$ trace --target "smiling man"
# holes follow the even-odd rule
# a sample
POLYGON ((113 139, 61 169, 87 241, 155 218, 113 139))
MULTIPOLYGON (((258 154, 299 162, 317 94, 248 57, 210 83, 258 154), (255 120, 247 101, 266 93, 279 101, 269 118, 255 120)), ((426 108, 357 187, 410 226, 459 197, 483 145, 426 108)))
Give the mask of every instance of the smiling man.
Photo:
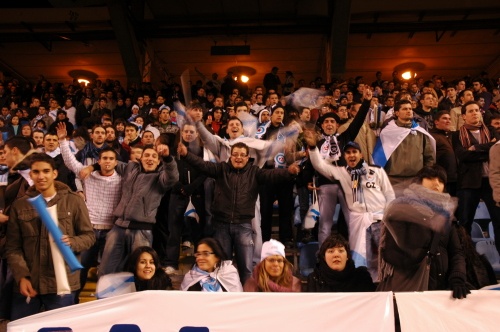
MULTIPOLYGON (((346 130, 339 135, 338 130, 340 119, 336 113, 332 112, 326 113, 319 118, 316 124, 321 128, 321 137, 316 144, 321 158, 331 165, 340 166, 345 166, 346 162, 342 155, 342 148, 347 142, 352 141, 357 137, 367 115, 369 111, 372 96, 372 92, 369 88, 365 88, 363 95, 363 102, 356 115, 346 130)), ((325 177, 320 173, 317 181, 319 186, 318 197, 320 213, 318 235, 318 241, 320 246, 325 239, 330 235, 334 221, 335 208, 338 202, 341 206, 347 223, 349 216, 346 210, 348 209, 345 203, 345 199, 339 183, 336 179, 332 180, 325 177)))
MULTIPOLYGON (((268 155, 273 147, 280 147, 283 143, 276 141, 264 141, 254 137, 249 137, 244 135, 244 129, 242 121, 237 117, 233 116, 229 118, 226 128, 226 131, 229 137, 226 141, 217 135, 211 134, 206 128, 202 121, 197 121, 196 126, 199 136, 207 150, 211 152, 216 161, 229 161, 231 154, 231 146, 237 143, 245 143, 249 148, 249 157, 254 159, 254 164, 260 167, 264 166, 268 155)), ((260 257, 262 241, 260 222, 259 204, 257 204, 255 218, 252 224, 254 231, 254 244, 255 246, 254 259, 256 263, 260 262, 260 257)), ((208 178, 205 185, 205 196, 206 222, 208 225, 211 220, 211 208, 213 192, 213 185, 208 178)), ((189 114, 192 119, 196 119, 193 114, 189 114)))
POLYGON ((293 176, 299 173, 299 167, 295 164, 286 169, 262 169, 249 163, 249 147, 242 142, 234 144, 231 148, 230 161, 219 163, 206 162, 201 158, 189 153, 185 145, 179 143, 178 152, 179 156, 184 157, 186 162, 198 169, 206 175, 215 179, 215 193, 212 208, 213 222, 215 231, 214 238, 218 240, 227 256, 231 258, 234 250, 240 279, 243 284, 251 276, 254 247, 252 225, 252 220, 255 215, 255 207, 260 185, 264 183, 284 183, 293 181, 293 176))
MULTIPOLYGON (((366 251, 366 231, 374 224, 373 229, 379 228, 386 206, 396 197, 388 177, 383 168, 367 164, 363 158, 359 144, 353 141, 347 142, 343 149, 343 156, 346 162, 347 166, 334 166, 323 159, 317 146, 315 134, 307 130, 304 136, 309 148, 309 154, 313 168, 330 181, 338 180, 342 187, 348 208, 349 239, 351 250, 353 251, 352 258, 357 266, 367 266, 375 282, 377 278, 377 255, 366 251)), ((378 239, 374 239, 373 248, 378 248, 378 239)))
MULTIPOLYGON (((103 254, 100 271, 101 275, 122 271, 129 254, 139 246, 152 246, 152 230, 155 223, 157 211, 163 196, 180 179, 175 160, 169 155, 169 149, 167 145, 159 144, 156 148, 152 145, 144 147, 140 162, 119 163, 115 170, 123 177, 121 198, 113 213, 116 219, 112 228, 106 238, 106 243, 103 254)), ((96 170, 102 170, 102 165, 96 164, 92 166, 96 170)))
POLYGON ((27 191, 25 196, 14 203, 10 215, 6 247, 6 256, 16 282, 12 305, 12 320, 21 318, 38 313, 43 306, 47 310, 56 309, 74 304, 75 294, 80 287, 79 271, 71 273, 67 266, 65 275, 58 281, 54 271, 49 235, 47 230, 33 206, 27 200, 40 194, 49 206, 56 206, 59 226, 64 234, 61 239, 73 252, 78 253, 91 247, 95 240, 86 206, 83 200, 65 185, 55 180, 58 174, 53 160, 49 155, 39 153, 31 156, 30 176, 34 183, 27 191), (65 280, 70 287, 64 293, 58 294, 60 284, 64 284, 65 280))

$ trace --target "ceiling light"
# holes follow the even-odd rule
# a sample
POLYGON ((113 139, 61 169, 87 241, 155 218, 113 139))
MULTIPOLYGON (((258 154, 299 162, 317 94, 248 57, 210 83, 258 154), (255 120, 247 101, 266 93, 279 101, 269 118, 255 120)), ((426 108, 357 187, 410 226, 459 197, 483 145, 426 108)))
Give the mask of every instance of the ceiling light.
POLYGON ((401 75, 403 79, 408 80, 409 80, 416 77, 417 75, 417 73, 415 72, 411 72, 413 71, 410 70, 406 71, 401 75))
POLYGON ((241 82, 246 83, 249 81, 249 77, 245 75, 241 75, 241 82))
POLYGON ((78 83, 81 83, 79 84, 84 83, 86 87, 90 82, 89 80, 81 78, 79 78, 78 81, 78 83))

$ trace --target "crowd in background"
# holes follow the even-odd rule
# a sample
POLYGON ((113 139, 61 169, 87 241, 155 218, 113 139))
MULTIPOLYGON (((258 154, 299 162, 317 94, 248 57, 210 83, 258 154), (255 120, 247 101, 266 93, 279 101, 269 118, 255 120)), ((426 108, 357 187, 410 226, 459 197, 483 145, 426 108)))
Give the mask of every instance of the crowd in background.
MULTIPOLYGON (((50 82, 41 75, 36 83, 22 84, 15 79, 0 83, 0 126, 2 145, 0 179, 2 187, 2 238, 9 234, 10 221, 7 212, 33 183, 22 172, 32 150, 51 156, 57 174, 56 191, 67 190, 84 198, 90 216, 87 227, 93 231, 94 242, 80 251, 84 268, 78 286, 70 287, 76 302, 89 268, 100 264, 100 276, 127 270, 136 276, 136 290, 171 289, 170 275, 178 273, 180 249, 195 247, 196 263, 180 285, 183 290, 212 291, 301 291, 300 281, 292 274, 293 268, 286 258, 285 248, 294 248, 299 243, 320 242, 316 270, 308 277, 307 291, 357 291, 404 290, 452 289, 454 297, 463 298, 471 290, 496 282, 489 262, 480 257, 471 246, 470 234, 476 207, 481 199, 487 206, 496 234, 500 234, 500 124, 500 78, 492 81, 485 72, 478 76, 446 80, 438 75, 405 81, 395 71, 388 81, 377 71, 374 82, 364 76, 324 83, 320 76, 307 84, 287 70, 282 81, 275 66, 260 85, 251 88, 235 80, 232 72, 219 81, 217 73, 197 81, 189 91, 182 91, 180 83, 162 81, 159 87, 146 82, 123 87, 118 80, 96 80, 85 86, 75 80, 70 84, 50 82), (319 218, 314 226, 304 224, 313 203, 312 193, 317 194, 319 218), (272 238, 273 214, 278 202, 278 242, 272 238), (417 239, 407 237, 410 231, 421 236, 417 239), (24 137, 29 144, 26 148, 18 139, 24 137), (433 254, 433 264, 424 260, 433 254), (20 188, 12 185, 24 179, 20 188), (334 218, 337 204, 342 208, 334 218)), ((7 237, 2 282, 7 282, 8 257, 14 258, 16 244, 7 237)), ((19 278, 14 274, 14 294, 20 291, 19 278)))

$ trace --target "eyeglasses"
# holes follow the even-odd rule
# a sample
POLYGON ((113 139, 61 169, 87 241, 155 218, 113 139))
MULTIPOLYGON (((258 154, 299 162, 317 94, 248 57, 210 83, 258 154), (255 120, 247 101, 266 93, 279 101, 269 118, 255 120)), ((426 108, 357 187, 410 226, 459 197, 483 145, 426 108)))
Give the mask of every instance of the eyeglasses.
POLYGON ((236 153, 232 153, 231 156, 235 158, 239 158, 237 157, 244 158, 248 156, 249 155, 245 154, 241 153, 241 154, 236 153))
POLYGON ((200 257, 207 258, 209 256, 215 254, 212 252, 202 251, 204 252, 198 252, 194 253, 194 255, 196 258, 200 257))
POLYGON ((281 265, 282 264, 284 264, 284 259, 268 258, 270 259, 266 259, 266 261, 272 264, 277 263, 281 265))

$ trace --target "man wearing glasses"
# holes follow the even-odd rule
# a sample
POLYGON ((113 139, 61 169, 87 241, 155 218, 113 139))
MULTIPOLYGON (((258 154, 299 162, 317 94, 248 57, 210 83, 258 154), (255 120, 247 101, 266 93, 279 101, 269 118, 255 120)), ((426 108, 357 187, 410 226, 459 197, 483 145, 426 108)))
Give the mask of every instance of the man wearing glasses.
POLYGON ((215 179, 214 201, 212 205, 212 210, 214 229, 214 238, 218 240, 227 256, 231 258, 234 249, 238 271, 242 285, 251 276, 254 247, 253 241, 252 220, 255 215, 255 207, 260 185, 264 183, 273 183, 293 181, 293 175, 299 174, 299 167, 294 164, 285 169, 263 169, 249 163, 249 147, 240 141, 231 146, 229 161, 220 163, 206 162, 202 159, 188 152, 186 147, 180 143, 178 147, 178 155, 206 175, 215 179))

